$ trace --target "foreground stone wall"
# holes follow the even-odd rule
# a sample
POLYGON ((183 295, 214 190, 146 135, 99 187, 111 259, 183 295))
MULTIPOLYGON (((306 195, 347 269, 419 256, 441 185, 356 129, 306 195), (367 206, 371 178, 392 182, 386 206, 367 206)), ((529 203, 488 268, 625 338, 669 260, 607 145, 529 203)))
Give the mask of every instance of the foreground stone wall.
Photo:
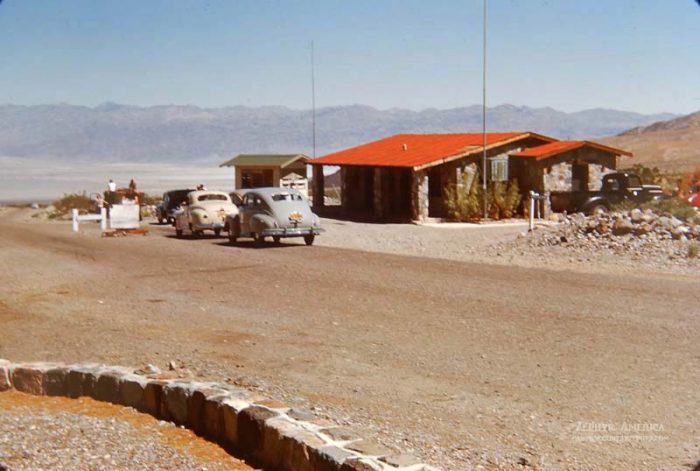
POLYGON ((246 390, 228 384, 196 382, 180 378, 166 378, 162 375, 148 375, 136 374, 133 369, 92 364, 67 365, 56 363, 13 363, 0 359, 0 392, 11 389, 35 395, 76 397, 85 396, 98 400, 130 407, 158 418, 182 425, 267 469, 289 471, 437 471, 431 467, 420 463, 410 455, 396 454, 385 448, 362 439, 349 430, 318 419, 309 413, 292 409, 282 403, 255 395, 246 390))

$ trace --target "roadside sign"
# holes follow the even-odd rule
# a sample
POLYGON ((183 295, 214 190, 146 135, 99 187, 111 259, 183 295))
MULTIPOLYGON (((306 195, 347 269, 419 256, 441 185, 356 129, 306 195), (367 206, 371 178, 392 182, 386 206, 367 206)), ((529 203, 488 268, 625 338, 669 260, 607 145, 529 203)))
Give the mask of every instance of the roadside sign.
POLYGON ((119 205, 112 205, 110 208, 109 228, 114 229, 134 229, 139 228, 140 224, 139 219, 140 206, 136 204, 121 204, 119 205))

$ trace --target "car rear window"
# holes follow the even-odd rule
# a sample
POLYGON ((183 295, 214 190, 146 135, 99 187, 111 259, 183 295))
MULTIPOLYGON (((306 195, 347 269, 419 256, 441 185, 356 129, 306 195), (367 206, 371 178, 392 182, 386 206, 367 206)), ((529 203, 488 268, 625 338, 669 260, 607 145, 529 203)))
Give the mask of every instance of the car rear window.
POLYGON ((198 201, 213 201, 211 200, 218 201, 227 201, 228 199, 226 195, 218 194, 203 194, 198 197, 198 201))
POLYGON ((273 194, 271 198, 272 198, 273 201, 302 201, 302 199, 301 195, 292 193, 279 193, 277 194, 273 194))

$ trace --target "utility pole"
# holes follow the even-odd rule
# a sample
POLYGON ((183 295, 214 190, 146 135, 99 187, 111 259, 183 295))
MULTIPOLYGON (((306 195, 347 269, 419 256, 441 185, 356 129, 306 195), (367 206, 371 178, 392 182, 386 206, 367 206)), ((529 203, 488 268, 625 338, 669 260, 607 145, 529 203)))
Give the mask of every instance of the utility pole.
POLYGON ((311 44, 311 77, 312 99, 312 156, 315 160, 316 156, 316 111, 315 88, 315 75, 314 52, 314 42, 312 39, 311 44))
POLYGON ((487 0, 483 0, 483 84, 482 107, 482 123, 483 145, 482 168, 483 192, 483 203, 484 219, 488 218, 488 206, 487 183, 487 153, 486 149, 487 145, 486 124, 486 73, 487 27, 487 0))

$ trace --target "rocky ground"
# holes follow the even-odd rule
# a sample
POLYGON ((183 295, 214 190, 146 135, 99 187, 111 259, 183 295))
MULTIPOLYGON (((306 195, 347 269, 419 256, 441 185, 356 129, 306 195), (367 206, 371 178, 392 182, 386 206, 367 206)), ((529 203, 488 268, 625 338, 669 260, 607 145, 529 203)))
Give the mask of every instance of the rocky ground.
POLYGON ((104 470, 127 469, 170 470, 174 469, 203 471, 252 469, 217 446, 198 437, 191 432, 130 409, 96 401, 88 398, 72 399, 29 396, 19 392, 2 392, 0 396, 0 468, 13 471, 28 470, 104 470))
POLYGON ((514 253, 521 256, 540 257, 550 263, 557 257, 570 263, 589 264, 599 264, 601 268, 615 264, 617 269, 630 271, 647 270, 674 273, 700 274, 700 218, 685 220, 677 218, 669 214, 659 214, 649 210, 634 209, 630 211, 620 211, 588 217, 582 214, 567 215, 557 215, 555 219, 559 224, 539 227, 531 234, 519 234, 518 239, 492 245, 486 252, 501 257, 512 257, 514 253))
POLYGON ((436 225, 373 224, 327 219, 322 222, 328 231, 318 238, 318 244, 331 247, 350 248, 366 251, 447 259, 457 261, 476 261, 490 264, 593 273, 615 273, 624 274, 640 271, 663 274, 700 274, 700 255, 695 256, 692 247, 699 242, 700 225, 690 221, 683 221, 668 215, 661 215, 648 211, 634 210, 591 217, 578 214, 568 216, 558 215, 550 221, 537 221, 534 231, 529 232, 527 222, 520 220, 481 224, 458 224, 448 223, 436 225))

